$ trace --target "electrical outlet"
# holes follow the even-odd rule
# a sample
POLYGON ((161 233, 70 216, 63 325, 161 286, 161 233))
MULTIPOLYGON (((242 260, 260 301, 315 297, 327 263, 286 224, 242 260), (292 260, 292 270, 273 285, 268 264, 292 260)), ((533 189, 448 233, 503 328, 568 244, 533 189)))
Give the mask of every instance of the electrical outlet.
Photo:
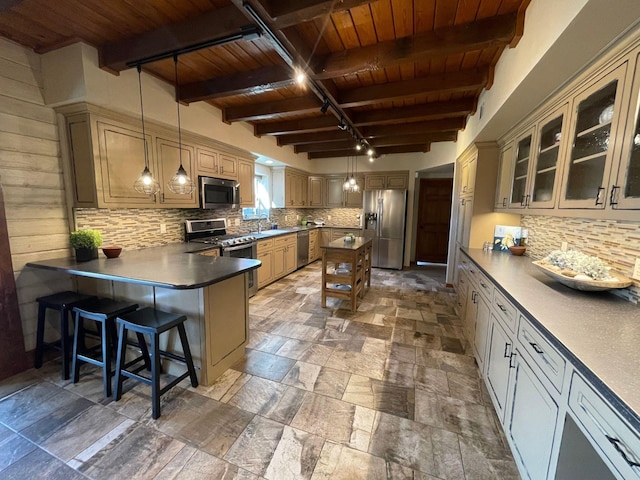
POLYGON ((300 220, 300 215, 296 215, 296 221, 300 220))
POLYGON ((287 215, 285 215, 285 222, 288 222, 289 220, 289 216, 287 215))
POLYGON ((331 215, 328 215, 327 219, 329 220, 327 221, 331 221, 331 215))
POLYGON ((240 219, 235 219, 235 226, 239 226, 240 224, 240 219))
POLYGON ((636 259, 635 264, 632 276, 633 279, 640 280, 640 257, 639 257, 637 258, 636 259))
POLYGON ((566 252, 568 248, 568 246, 567 242, 562 242, 561 245, 561 251, 566 252))
POLYGON ((162 233, 163 234, 167 232, 166 224, 160 224, 160 233, 162 233))

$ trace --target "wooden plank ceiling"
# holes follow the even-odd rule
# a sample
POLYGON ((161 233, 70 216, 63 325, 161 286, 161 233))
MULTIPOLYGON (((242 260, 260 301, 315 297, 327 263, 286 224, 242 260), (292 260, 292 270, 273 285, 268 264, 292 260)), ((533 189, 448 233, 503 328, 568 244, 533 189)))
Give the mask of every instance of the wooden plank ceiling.
POLYGON ((515 47, 523 32, 525 10, 530 0, 110 0, 57 0, 53 9, 50 0, 0 0, 0 34, 41 54, 81 40, 99 48, 101 67, 115 74, 143 62, 143 70, 174 84, 174 62, 172 53, 179 52, 179 99, 186 104, 203 100, 221 109, 226 122, 248 121, 254 126, 255 135, 276 135, 279 144, 307 154, 309 159, 356 155, 356 143, 374 148, 376 155, 428 151, 432 142, 455 141, 469 114, 475 111, 480 91, 491 86, 494 67, 505 47, 515 47), (294 71, 303 70, 308 77, 301 85, 294 81, 294 71))

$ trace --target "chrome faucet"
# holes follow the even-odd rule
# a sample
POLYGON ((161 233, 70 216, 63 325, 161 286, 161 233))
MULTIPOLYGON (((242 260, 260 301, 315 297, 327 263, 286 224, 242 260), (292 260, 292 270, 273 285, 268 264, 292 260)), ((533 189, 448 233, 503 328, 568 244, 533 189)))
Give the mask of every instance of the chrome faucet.
POLYGON ((262 229, 262 219, 266 220, 268 225, 269 220, 268 216, 265 215, 267 214, 262 214, 258 220, 258 233, 261 233, 262 229))

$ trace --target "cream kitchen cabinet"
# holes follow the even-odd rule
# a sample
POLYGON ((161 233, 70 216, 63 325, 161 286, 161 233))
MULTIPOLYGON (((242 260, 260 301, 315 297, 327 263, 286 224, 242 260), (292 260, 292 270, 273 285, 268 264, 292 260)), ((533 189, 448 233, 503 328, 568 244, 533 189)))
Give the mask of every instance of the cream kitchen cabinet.
POLYGON ((511 362, 512 360, 514 345, 513 340, 497 319, 497 318, 492 312, 488 335, 488 348, 485 375, 485 381, 499 419, 504 423, 507 404, 507 396, 509 391, 510 373, 512 366, 511 362))
POLYGON ((255 206, 254 177, 255 176, 254 172, 255 168, 253 161, 243 159, 239 158, 237 161, 238 169, 238 178, 240 197, 240 206, 243 207, 251 208, 255 206))
POLYGON ((321 176, 309 176, 308 181, 308 203, 310 207, 325 207, 325 178, 321 176))
POLYGON ((494 207, 496 210, 508 208, 511 191, 511 182, 513 165, 514 145, 514 141, 511 141, 501 148, 498 175, 496 190, 495 203, 494 207))
MULTIPOLYGON (((74 207, 110 208, 196 208, 198 204, 197 187, 191 195, 175 195, 169 189, 167 183, 175 175, 180 163, 180 152, 182 152, 182 163, 189 176, 196 182, 199 174, 221 176, 215 173, 217 164, 219 173, 223 167, 225 174, 236 167, 240 158, 247 163, 253 162, 250 153, 221 144, 202 136, 183 131, 180 151, 178 147, 177 130, 149 121, 145 122, 145 140, 143 141, 140 119, 84 103, 57 107, 56 111, 65 116, 65 132, 69 155, 63 156, 64 168, 69 170, 72 183, 72 199, 74 207), (133 186, 145 166, 145 143, 148 157, 149 169, 160 185, 160 192, 152 196, 138 193, 133 186), (227 166, 229 162, 233 163, 233 168, 227 166), (206 171, 199 170, 202 166, 206 171)), ((247 184, 253 189, 253 180, 247 184)))
POLYGON ((297 234, 290 234, 288 235, 279 236, 274 238, 274 246, 273 251, 274 255, 273 259, 274 263, 274 281, 296 270, 297 264, 297 234))
POLYGON ((258 288, 261 288, 274 281, 274 252, 273 239, 258 240, 257 244, 257 259, 262 262, 261 266, 257 269, 257 278, 258 288))
POLYGON ((559 204, 560 208, 603 209, 607 203, 607 195, 610 185, 610 174, 614 159, 618 128, 623 129, 624 125, 619 127, 622 107, 625 77, 628 65, 624 63, 612 72, 604 76, 577 94, 573 101, 573 115, 571 129, 571 149, 566 161, 565 173, 563 178, 562 193, 559 204))
MULTIPOLYGON (((511 172, 512 177, 511 188, 508 205, 502 197, 502 205, 511 208, 554 208, 561 179, 561 166, 558 161, 563 157, 566 141, 562 143, 562 138, 566 138, 566 120, 569 105, 565 104, 545 117, 532 128, 515 140, 515 156, 505 157, 506 162, 508 157, 513 165, 506 165, 505 169, 511 172)), ((498 199, 503 195, 499 193, 498 199)))
POLYGON ((336 177, 326 177, 326 207, 339 207, 362 208, 363 204, 363 197, 364 177, 356 177, 356 182, 359 188, 358 192, 345 192, 343 188, 346 178, 334 176, 336 177))
POLYGON ((307 198, 308 190, 308 175, 304 172, 286 167, 278 167, 272 169, 272 201, 275 208, 304 207, 308 207, 308 202, 307 198))
POLYGON ((178 206, 196 208, 198 205, 198 192, 197 185, 190 194, 177 194, 172 192, 168 187, 168 183, 178 170, 181 160, 183 166, 193 181, 197 183, 197 178, 192 178, 195 172, 194 167, 195 163, 194 156, 195 150, 193 146, 182 144, 181 149, 177 142, 156 136, 156 152, 158 160, 158 173, 161 189, 159 195, 159 202, 164 206, 178 206), (180 158, 180 149, 183 155, 180 158))
POLYGON ((320 257, 320 241, 319 237, 320 237, 318 229, 313 229, 309 231, 309 263, 310 263, 316 260, 320 257))
POLYGON ((198 148, 197 153, 197 169, 198 175, 235 180, 238 178, 238 162, 237 158, 231 155, 205 148, 198 148))
POLYGON ((408 189, 408 172, 381 172, 377 173, 365 174, 365 181, 364 186, 365 190, 384 189, 408 189))

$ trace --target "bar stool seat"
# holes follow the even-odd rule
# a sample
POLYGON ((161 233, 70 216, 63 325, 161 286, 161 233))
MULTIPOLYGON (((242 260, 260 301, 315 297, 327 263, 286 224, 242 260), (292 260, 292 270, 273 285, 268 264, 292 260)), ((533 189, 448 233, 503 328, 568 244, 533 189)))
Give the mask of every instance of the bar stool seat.
POLYGON ((132 378, 152 386, 152 418, 157 419, 160 415, 160 397, 184 379, 189 375, 192 387, 198 387, 198 382, 184 326, 186 319, 185 315, 170 313, 147 307, 136 311, 118 316, 116 320, 118 327, 118 342, 115 384, 114 400, 120 400, 122 393, 122 388, 124 377, 132 378), (143 355, 125 364, 127 334, 129 330, 149 336, 151 348, 151 379, 138 374, 145 366, 140 366, 130 369, 135 364, 146 359, 143 351, 143 355), (160 357, 164 357, 179 361, 187 365, 187 371, 161 389, 160 384, 160 357), (159 337, 161 333, 168 331, 177 327, 182 346, 183 356, 160 350, 159 343, 159 337))
POLYGON ((72 342, 68 327, 69 323, 69 315, 74 307, 88 301, 97 298, 94 296, 82 294, 71 291, 65 291, 37 298, 38 309, 36 345, 34 360, 34 368, 38 369, 42 367, 44 349, 48 347, 55 348, 61 352, 62 367, 61 368, 61 376, 63 380, 69 379, 69 360, 71 356, 71 350, 72 342), (51 309, 59 312, 61 336, 59 341, 48 343, 44 341, 45 323, 47 309, 51 309))
MULTIPOLYGON (((111 367, 111 353, 117 342, 116 336, 115 319, 119 315, 134 311, 138 308, 138 304, 125 301, 117 301, 106 298, 98 298, 92 301, 87 302, 73 308, 76 321, 74 336, 72 364, 72 371, 73 383, 77 383, 79 379, 79 370, 82 363, 89 363, 101 367, 103 371, 103 385, 105 397, 110 397, 112 392, 111 383, 112 372, 111 367), (96 321, 100 326, 100 333, 101 341, 100 345, 86 349, 84 338, 85 333, 84 326, 84 319, 96 321), (95 357, 89 354, 95 354, 97 349, 101 349, 101 356, 95 357)), ((146 343, 140 347, 146 349, 146 343)))

